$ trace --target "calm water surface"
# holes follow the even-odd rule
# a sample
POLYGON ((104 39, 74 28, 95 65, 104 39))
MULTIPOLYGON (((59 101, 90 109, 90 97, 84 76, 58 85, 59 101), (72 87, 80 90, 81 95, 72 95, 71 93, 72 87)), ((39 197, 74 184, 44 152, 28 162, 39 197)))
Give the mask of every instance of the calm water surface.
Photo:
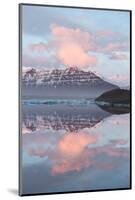
POLYGON ((93 103, 89 104, 85 103, 86 104, 75 103, 71 104, 58 102, 58 104, 53 103, 50 105, 46 103, 32 104, 28 102, 22 106, 22 146, 23 150, 22 171, 22 192, 25 194, 35 193, 62 192, 70 191, 91 190, 105 189, 126 188, 130 187, 130 156, 129 152, 130 138, 130 125, 129 114, 113 115, 103 110, 93 103))

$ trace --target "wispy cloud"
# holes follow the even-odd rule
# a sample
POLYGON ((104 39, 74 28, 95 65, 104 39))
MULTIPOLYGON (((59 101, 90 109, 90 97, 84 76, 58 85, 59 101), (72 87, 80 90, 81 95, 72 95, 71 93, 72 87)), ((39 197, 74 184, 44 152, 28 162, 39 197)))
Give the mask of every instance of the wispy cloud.
POLYGON ((33 51, 40 52, 38 53, 43 52, 47 50, 47 45, 46 44, 41 42, 41 43, 30 44, 29 46, 29 50, 33 52, 33 51))
POLYGON ((128 58, 128 56, 124 54, 117 53, 113 53, 111 54, 110 54, 109 58, 113 60, 127 60, 128 58))
POLYGON ((109 75, 108 80, 116 82, 124 82, 129 80, 129 75, 125 75, 115 74, 117 75, 110 76, 109 75))
POLYGON ((124 139, 112 139, 114 140, 110 140, 110 143, 113 145, 124 145, 128 143, 128 140, 124 139))

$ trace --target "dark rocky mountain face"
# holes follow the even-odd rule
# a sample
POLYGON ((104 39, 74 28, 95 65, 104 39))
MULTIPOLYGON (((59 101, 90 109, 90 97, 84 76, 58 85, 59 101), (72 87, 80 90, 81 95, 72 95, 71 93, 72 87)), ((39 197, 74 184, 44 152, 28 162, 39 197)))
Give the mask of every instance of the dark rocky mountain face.
POLYGON ((104 92, 109 90, 118 88, 117 86, 105 81, 94 73, 90 71, 85 71, 81 70, 76 67, 74 68, 68 68, 64 70, 63 69, 45 70, 34 69, 32 68, 22 74, 22 78, 23 96, 26 96, 31 95, 29 96, 37 95, 38 97, 43 95, 44 97, 53 98, 79 98, 83 97, 84 98, 90 98, 95 97, 101 94, 104 92))

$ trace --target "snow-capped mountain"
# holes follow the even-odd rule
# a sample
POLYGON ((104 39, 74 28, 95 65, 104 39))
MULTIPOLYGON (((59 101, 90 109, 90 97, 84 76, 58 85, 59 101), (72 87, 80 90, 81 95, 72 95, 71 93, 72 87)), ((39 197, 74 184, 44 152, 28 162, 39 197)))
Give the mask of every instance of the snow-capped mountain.
POLYGON ((94 82, 95 81, 100 81, 100 78, 97 76, 92 72, 87 72, 80 70, 77 68, 68 68, 64 70, 57 69, 49 70, 36 69, 32 68, 30 70, 30 67, 28 71, 24 70, 23 73, 22 79, 24 84, 29 85, 45 85, 43 86, 50 85, 55 85, 53 86, 60 85, 68 85, 66 84, 75 85, 85 84, 90 81, 94 82))
POLYGON ((59 97, 65 98, 63 97, 76 98, 85 97, 87 98, 95 96, 96 94, 98 95, 105 91, 118 88, 117 86, 105 81, 94 73, 90 71, 85 71, 81 70, 76 67, 72 68, 60 69, 47 70, 31 68, 31 69, 23 71, 22 76, 23 96, 32 95, 37 95, 38 97, 43 95, 45 97, 52 97, 56 98, 59 97))

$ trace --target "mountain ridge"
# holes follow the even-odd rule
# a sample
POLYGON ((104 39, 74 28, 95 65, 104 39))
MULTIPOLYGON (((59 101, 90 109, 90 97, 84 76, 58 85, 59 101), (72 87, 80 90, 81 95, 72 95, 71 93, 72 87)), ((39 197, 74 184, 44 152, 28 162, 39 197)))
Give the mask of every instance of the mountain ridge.
POLYGON ((28 96, 34 97, 34 94, 41 97, 41 93, 42 93, 44 97, 53 98, 87 98, 92 97, 92 98, 101 94, 106 91, 113 89, 119 88, 119 87, 104 80, 93 72, 89 71, 84 71, 75 67, 71 67, 73 68, 59 69, 46 70, 42 69, 36 69, 32 68, 27 71, 25 70, 22 74, 22 80, 23 92, 24 96, 28 96))

